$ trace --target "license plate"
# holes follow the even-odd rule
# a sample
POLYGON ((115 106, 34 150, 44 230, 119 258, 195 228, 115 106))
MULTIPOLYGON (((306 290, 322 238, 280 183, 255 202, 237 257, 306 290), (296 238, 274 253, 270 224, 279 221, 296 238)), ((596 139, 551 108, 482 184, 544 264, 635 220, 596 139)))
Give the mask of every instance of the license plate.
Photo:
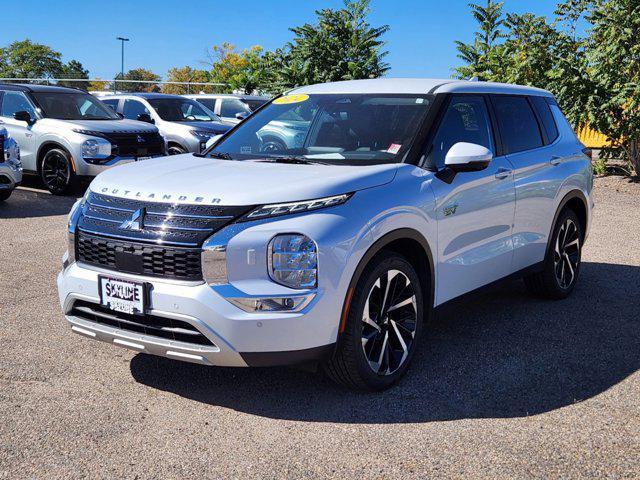
POLYGON ((99 288, 101 304, 114 311, 130 314, 145 313, 145 294, 144 284, 115 278, 99 276, 99 288))
POLYGON ((148 160, 152 158, 151 156, 140 156, 142 157, 138 157, 137 156, 136 161, 141 161, 148 160))

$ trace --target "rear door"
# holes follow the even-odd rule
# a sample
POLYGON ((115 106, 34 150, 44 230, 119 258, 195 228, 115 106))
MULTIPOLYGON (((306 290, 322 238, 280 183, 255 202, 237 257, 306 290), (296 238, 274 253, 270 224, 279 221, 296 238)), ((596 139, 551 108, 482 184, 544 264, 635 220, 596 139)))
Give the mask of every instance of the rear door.
POLYGON ((491 97, 506 155, 514 167, 514 176, 516 195, 515 217, 513 231, 514 256, 512 271, 517 271, 544 260, 551 219, 554 215, 555 198, 563 179, 560 175, 554 175, 554 169, 563 160, 555 154, 555 143, 558 136, 558 131, 546 101, 543 97, 532 97, 512 95, 495 95, 491 97))
POLYGON ((432 164, 443 170, 446 153, 455 143, 464 142, 482 145, 494 152, 494 157, 487 168, 481 171, 458 173, 450 184, 436 177, 432 185, 436 198, 436 212, 438 224, 438 279, 435 301, 439 304, 490 283, 509 274, 512 260, 512 249, 511 234, 514 215, 515 192, 513 182, 512 166, 507 158, 500 155, 494 134, 487 99, 481 95, 457 95, 451 97, 431 147, 430 155, 432 164))
POLYGON ((2 103, 0 107, 0 117, 10 135, 18 144, 20 148, 21 158, 24 170, 37 171, 35 145, 36 135, 33 130, 37 123, 30 125, 27 122, 14 119, 13 116, 17 111, 27 111, 33 120, 37 119, 37 115, 34 106, 25 94, 19 91, 5 91, 2 97, 2 103))

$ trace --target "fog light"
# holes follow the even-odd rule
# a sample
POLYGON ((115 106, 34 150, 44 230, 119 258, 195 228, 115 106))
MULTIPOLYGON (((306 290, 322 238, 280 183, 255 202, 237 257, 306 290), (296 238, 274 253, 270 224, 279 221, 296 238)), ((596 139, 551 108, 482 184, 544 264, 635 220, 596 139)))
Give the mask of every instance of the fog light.
POLYGON ((298 312, 305 308, 314 297, 316 295, 311 295, 288 297, 254 297, 228 298, 229 301, 243 310, 250 313, 261 312, 278 312, 293 313, 298 312))

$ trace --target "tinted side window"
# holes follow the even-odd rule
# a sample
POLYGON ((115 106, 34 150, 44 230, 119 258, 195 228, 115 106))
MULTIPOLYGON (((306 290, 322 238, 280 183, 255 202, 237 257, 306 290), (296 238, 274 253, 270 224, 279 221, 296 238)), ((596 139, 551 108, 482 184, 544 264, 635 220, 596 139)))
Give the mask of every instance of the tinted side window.
POLYGON ((248 106, 239 100, 234 98, 229 99, 223 99, 221 104, 221 108, 220 115, 223 117, 229 117, 234 118, 236 114, 240 113, 245 114, 251 113, 248 106))
POLYGON ((499 127, 500 128, 506 154, 533 149, 541 147, 543 143, 538 123, 528 101, 525 97, 513 96, 504 96, 498 95, 493 97, 493 101, 499 127))
POLYGON ((212 98, 198 98, 197 101, 212 111, 215 112, 215 107, 216 99, 212 98))
POLYGON ((549 144, 554 142, 558 136, 558 129, 549 106, 545 98, 536 96, 530 98, 541 121, 546 135, 546 143, 549 144))
POLYGON ((22 92, 6 91, 3 97, 2 107, 0 115, 6 117, 13 117, 14 113, 21 111, 27 111, 31 116, 31 118, 36 118, 35 112, 31 104, 22 92))
POLYGON ((119 100, 117 99, 104 99, 106 100, 101 100, 114 111, 117 111, 118 104, 119 100))
POLYGON ((131 100, 127 99, 124 103, 123 112, 123 116, 128 119, 137 120, 138 116, 142 114, 150 114, 149 110, 140 102, 135 100, 131 100))
POLYGON ((495 153, 487 108, 484 98, 477 96, 453 96, 448 106, 434 139, 431 155, 431 163, 442 169, 444 165, 446 154, 455 143, 462 142, 472 143, 484 146, 495 153))

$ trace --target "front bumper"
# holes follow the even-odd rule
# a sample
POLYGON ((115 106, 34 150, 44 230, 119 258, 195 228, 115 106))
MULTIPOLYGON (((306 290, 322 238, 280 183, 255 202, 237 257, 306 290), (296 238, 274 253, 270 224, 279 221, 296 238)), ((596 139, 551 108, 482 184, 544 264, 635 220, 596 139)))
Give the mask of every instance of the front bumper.
POLYGON ((118 273, 74 262, 58 274, 57 283, 60 303, 66 318, 73 332, 84 336, 141 352, 207 365, 243 367, 294 364, 323 359, 332 353, 334 338, 318 336, 319 330, 313 327, 319 319, 313 319, 313 302, 301 313, 246 313, 235 306, 206 284, 170 281, 118 273), (201 345, 177 341, 113 327, 73 314, 74 303, 81 301, 99 305, 98 278, 100 274, 151 284, 148 314, 189 323, 210 341, 212 345, 201 345))
POLYGON ((22 169, 17 169, 12 167, 6 163, 0 163, 0 190, 13 190, 21 183, 22 179, 22 169))

